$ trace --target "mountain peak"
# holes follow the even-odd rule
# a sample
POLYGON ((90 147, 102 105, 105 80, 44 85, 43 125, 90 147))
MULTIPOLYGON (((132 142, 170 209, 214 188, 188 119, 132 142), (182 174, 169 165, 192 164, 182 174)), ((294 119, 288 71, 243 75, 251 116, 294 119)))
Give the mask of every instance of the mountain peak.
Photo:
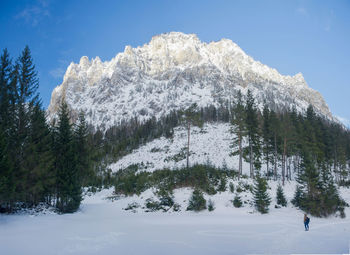
POLYGON ((263 64, 249 56, 236 44, 232 40, 226 39, 209 43, 201 42, 195 34, 186 34, 179 32, 171 32, 154 36, 150 42, 136 48, 126 46, 124 52, 120 53, 110 61, 103 62, 97 57, 90 60, 84 55, 77 64, 71 63, 66 72, 63 83, 53 91, 51 101, 48 110, 49 118, 55 118, 60 101, 65 100, 72 111, 73 119, 81 110, 87 114, 87 120, 90 124, 103 130, 133 117, 138 117, 141 121, 153 117, 159 117, 173 110, 186 108, 193 103, 203 106, 213 105, 217 106, 226 100, 232 100, 239 89, 244 95, 248 89, 253 90, 259 108, 266 101, 274 109, 283 109, 295 105, 300 111, 304 111, 309 104, 313 105, 317 112, 331 119, 333 118, 322 96, 316 91, 308 87, 301 73, 291 76, 281 75, 278 71, 263 64))

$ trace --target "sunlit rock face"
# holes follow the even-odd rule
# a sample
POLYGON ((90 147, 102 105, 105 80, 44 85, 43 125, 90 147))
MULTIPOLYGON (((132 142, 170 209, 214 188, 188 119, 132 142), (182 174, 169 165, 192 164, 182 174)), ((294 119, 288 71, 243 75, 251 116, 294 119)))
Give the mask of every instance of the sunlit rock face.
POLYGON ((249 56, 235 43, 227 39, 209 43, 201 42, 196 35, 177 32, 173 32, 154 36, 149 43, 137 48, 126 46, 124 52, 118 54, 110 61, 102 62, 98 57, 90 60, 85 55, 81 58, 79 64, 71 63, 67 69, 62 84, 54 89, 48 111, 48 116, 51 121, 56 118, 60 104, 64 99, 71 111, 71 115, 73 122, 80 112, 84 112, 88 123, 92 126, 103 131, 112 126, 136 116, 141 122, 152 117, 159 117, 173 110, 186 108, 195 102, 199 107, 211 105, 218 106, 223 103, 235 100, 235 96, 239 90, 244 94, 250 89, 255 97, 257 105, 261 110, 265 101, 271 109, 282 110, 295 106, 298 111, 304 112, 309 104, 313 105, 316 112, 333 121, 332 114, 320 93, 308 87, 301 73, 291 76, 281 75, 278 71, 263 64, 249 56))

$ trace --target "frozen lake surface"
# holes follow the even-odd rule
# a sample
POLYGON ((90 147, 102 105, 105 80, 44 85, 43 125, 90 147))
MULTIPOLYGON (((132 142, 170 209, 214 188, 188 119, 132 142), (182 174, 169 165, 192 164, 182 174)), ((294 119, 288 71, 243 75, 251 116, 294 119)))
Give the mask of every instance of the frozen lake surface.
MULTIPOLYGON (((159 212, 147 213, 141 210, 136 213, 123 210, 129 202, 140 199, 136 197, 124 198, 113 202, 103 199, 113 191, 106 190, 84 199, 79 213, 63 215, 50 214, 30 215, 0 215, 0 253, 5 255, 20 254, 126 254, 251 254, 331 253, 336 254, 349 253, 350 227, 350 220, 346 218, 333 217, 326 219, 311 218, 310 231, 304 231, 302 212, 292 207, 277 209, 270 209, 269 215, 261 215, 248 206, 239 209, 228 207, 226 202, 219 203, 225 200, 225 194, 215 197, 216 210, 212 212, 207 211, 196 213, 183 210, 179 212, 163 213, 159 212)), ((190 190, 184 189, 176 192, 177 201, 190 194, 190 190)), ((350 211, 347 207, 346 213, 350 218, 350 211)))

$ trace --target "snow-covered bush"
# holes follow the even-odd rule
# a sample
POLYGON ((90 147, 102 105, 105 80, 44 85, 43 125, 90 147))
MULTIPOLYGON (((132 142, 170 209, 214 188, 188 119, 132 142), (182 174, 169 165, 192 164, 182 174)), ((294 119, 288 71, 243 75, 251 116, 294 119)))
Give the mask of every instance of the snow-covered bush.
POLYGON ((199 211, 203 210, 207 208, 206 203, 206 201, 204 197, 202 192, 198 189, 195 189, 192 194, 191 198, 190 198, 188 207, 187 208, 188 211, 199 211))

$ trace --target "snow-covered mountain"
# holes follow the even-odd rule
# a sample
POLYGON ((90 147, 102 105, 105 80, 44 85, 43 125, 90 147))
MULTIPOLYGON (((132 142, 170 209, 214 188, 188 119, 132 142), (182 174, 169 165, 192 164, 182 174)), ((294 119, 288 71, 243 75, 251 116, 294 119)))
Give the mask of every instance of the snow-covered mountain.
POLYGON ((245 53, 240 47, 230 40, 226 39, 209 43, 201 42, 196 35, 173 32, 154 36, 149 43, 137 48, 126 46, 124 52, 118 54, 110 61, 102 62, 98 57, 90 60, 85 56, 81 58, 79 64, 71 63, 64 76, 63 83, 54 89, 48 111, 49 119, 53 119, 57 114, 61 101, 65 100, 71 110, 73 121, 80 111, 84 112, 88 123, 97 128, 104 130, 123 121, 136 116, 142 121, 153 116, 159 117, 175 109, 185 109, 195 102, 200 107, 211 105, 218 106, 227 100, 232 101, 239 89, 244 95, 249 88, 257 100, 258 106, 262 108, 264 101, 273 109, 289 108, 294 104, 299 111, 304 111, 309 104, 313 105, 316 111, 329 119, 333 119, 332 115, 321 94, 308 86, 301 73, 291 76, 283 76, 276 70, 256 61, 245 53))

